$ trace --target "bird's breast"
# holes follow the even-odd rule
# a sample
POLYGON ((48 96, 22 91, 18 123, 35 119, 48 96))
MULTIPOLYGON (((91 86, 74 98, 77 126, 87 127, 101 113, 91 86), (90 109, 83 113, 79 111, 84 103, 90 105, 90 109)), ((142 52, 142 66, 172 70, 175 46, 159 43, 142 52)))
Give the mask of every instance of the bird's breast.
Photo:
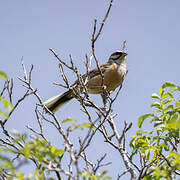
POLYGON ((114 63, 114 64, 111 65, 110 68, 106 69, 106 71, 104 73, 104 79, 102 84, 102 76, 100 75, 98 75, 90 79, 89 78, 88 85, 88 89, 89 93, 93 94, 97 94, 102 93, 102 85, 104 84, 105 87, 108 92, 110 92, 114 90, 119 86, 122 84, 123 80, 127 70, 126 71, 126 66, 122 65, 118 65, 114 63))

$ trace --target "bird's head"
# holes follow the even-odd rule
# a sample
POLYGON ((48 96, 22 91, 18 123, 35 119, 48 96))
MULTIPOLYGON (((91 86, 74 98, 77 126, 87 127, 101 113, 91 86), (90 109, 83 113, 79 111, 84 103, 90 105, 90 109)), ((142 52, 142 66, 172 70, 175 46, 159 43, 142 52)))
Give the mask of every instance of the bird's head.
POLYGON ((119 50, 115 51, 117 52, 112 53, 110 57, 109 58, 109 62, 114 62, 118 64, 120 64, 124 61, 126 56, 127 56, 127 53, 123 51, 119 50))

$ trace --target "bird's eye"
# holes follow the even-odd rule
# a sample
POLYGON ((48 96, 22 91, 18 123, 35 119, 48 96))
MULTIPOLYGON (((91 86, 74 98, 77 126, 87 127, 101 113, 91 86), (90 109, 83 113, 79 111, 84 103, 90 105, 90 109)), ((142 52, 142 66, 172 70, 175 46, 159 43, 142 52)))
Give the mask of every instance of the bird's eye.
POLYGON ((113 56, 119 56, 119 58, 122 54, 122 52, 116 52, 111 55, 113 56))

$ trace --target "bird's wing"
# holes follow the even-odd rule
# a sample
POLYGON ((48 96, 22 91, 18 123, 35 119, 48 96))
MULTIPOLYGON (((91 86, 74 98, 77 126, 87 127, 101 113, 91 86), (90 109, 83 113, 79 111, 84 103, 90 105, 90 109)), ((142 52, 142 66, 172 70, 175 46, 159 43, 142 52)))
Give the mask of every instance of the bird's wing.
MULTIPOLYGON (((100 66, 101 73, 98 68, 96 68, 90 71, 88 75, 88 78, 90 79, 96 76, 101 74, 102 72, 102 74, 108 69, 109 69, 112 63, 108 63, 110 62, 106 63, 100 66)), ((85 74, 84 76, 86 77, 87 75, 85 74)))
MULTIPOLYGON (((82 75, 82 79, 85 80, 86 80, 87 77, 87 80, 95 77, 96 76, 100 75, 102 73, 103 74, 107 69, 108 71, 109 67, 113 64, 110 62, 108 62, 104 64, 103 63, 100 67, 101 71, 101 73, 98 68, 92 69, 94 70, 89 71, 89 73, 87 74, 82 75)), ((73 84, 72 86, 79 84, 79 80, 76 80, 73 84)))

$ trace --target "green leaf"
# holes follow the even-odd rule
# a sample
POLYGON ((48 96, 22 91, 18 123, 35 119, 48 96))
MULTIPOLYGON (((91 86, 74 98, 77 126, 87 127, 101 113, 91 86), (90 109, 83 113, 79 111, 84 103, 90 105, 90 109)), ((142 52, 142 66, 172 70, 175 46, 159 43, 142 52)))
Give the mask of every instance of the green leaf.
POLYGON ((83 123, 85 124, 81 124, 81 127, 91 127, 91 124, 87 123, 83 123))
POLYGON ((168 158, 169 158, 173 157, 175 165, 176 164, 180 164, 180 154, 176 152, 173 152, 171 151, 168 156, 168 158))
POLYGON ((130 156, 131 161, 133 157, 136 153, 137 155, 137 153, 139 149, 140 148, 133 148, 133 150, 130 156))
POLYGON ((64 150, 58 149, 57 149, 54 154, 56 155, 54 156, 60 156, 64 154, 66 152, 64 150))
POLYGON ((171 92, 173 92, 177 90, 180 91, 180 87, 176 85, 172 82, 167 82, 165 83, 164 83, 162 87, 165 87, 163 88, 169 87, 171 92))
POLYGON ((0 110, 0 115, 6 118, 7 120, 9 117, 9 115, 1 111, 0 110))
POLYGON ((157 121, 154 123, 154 127, 156 127, 163 124, 165 123, 162 121, 157 121))
POLYGON ((176 102, 175 104, 175 108, 180 107, 180 102, 176 102))
POLYGON ((163 101, 162 104, 163 105, 168 104, 172 102, 172 100, 167 99, 163 101))
POLYGON ((4 72, 0 71, 0 77, 4 78, 7 82, 8 78, 6 74, 4 72))
POLYGON ((64 120, 60 122, 63 124, 69 122, 73 121, 72 120, 72 118, 67 118, 64 120))
POLYGON ((90 129, 95 130, 95 127, 89 123, 84 123, 80 125, 80 128, 87 127, 88 128, 92 128, 90 129))
POLYGON ((60 149, 55 148, 57 147, 52 146, 51 149, 52 153, 56 156, 59 156, 65 153, 65 151, 60 149))
POLYGON ((147 131, 140 129, 136 131, 136 135, 139 137, 140 137, 144 134, 150 134, 152 133, 147 131))
POLYGON ((161 98, 164 92, 164 88, 160 88, 160 92, 161 98))
POLYGON ((172 104, 168 106, 165 108, 165 111, 167 111, 171 109, 173 109, 173 105, 172 104))
POLYGON ((169 97, 173 98, 172 94, 168 92, 169 93, 164 93, 161 97, 161 99, 165 99, 165 98, 169 97))
MULTIPOLYGON (((9 157, 4 156, 0 155, 0 161, 3 162, 1 161, 11 162, 9 158, 9 157)), ((6 151, 5 149, 4 151, 6 151)))
POLYGON ((155 107, 159 109, 161 109, 161 104, 158 102, 153 102, 151 105, 151 107, 155 107))
POLYGON ((165 151, 169 151, 169 145, 165 143, 161 143, 160 146, 161 147, 165 149, 165 151))
POLYGON ((29 143, 26 143, 23 149, 24 155, 26 158, 29 158, 30 154, 30 150, 31 152, 29 143))
POLYGON ((153 93, 151 97, 156 99, 160 99, 160 97, 155 93, 153 93))
POLYGON ((175 115, 174 113, 170 121, 166 124, 165 128, 169 129, 167 130, 172 130, 172 129, 176 130, 180 130, 180 119, 178 114, 176 113, 175 115))
POLYGON ((177 152, 170 152, 169 155, 169 157, 173 157, 174 161, 173 164, 178 168, 176 169, 180 169, 180 154, 177 152))
POLYGON ((178 107, 175 109, 175 113, 176 112, 180 113, 180 107, 178 107))
POLYGON ((167 81, 169 82, 165 82, 162 87, 163 88, 168 88, 166 87, 175 88, 177 87, 173 82, 167 81))
POLYGON ((172 118, 171 117, 171 122, 174 122, 178 120, 178 114, 174 114, 172 118))
POLYGON ((51 148, 52 153, 54 153, 55 152, 57 148, 53 146, 51 148))
POLYGON ((147 119, 149 117, 153 117, 154 115, 150 113, 146 114, 142 116, 139 117, 138 122, 138 127, 141 128, 142 124, 146 118, 147 119))
POLYGON ((149 160, 151 149, 146 149, 144 152, 146 160, 149 160))
POLYGON ((11 111, 13 108, 12 104, 5 99, 1 96, 0 97, 0 101, 2 101, 5 108, 7 108, 11 111))
POLYGON ((23 174, 22 173, 18 173, 17 176, 19 180, 24 180, 23 174))

